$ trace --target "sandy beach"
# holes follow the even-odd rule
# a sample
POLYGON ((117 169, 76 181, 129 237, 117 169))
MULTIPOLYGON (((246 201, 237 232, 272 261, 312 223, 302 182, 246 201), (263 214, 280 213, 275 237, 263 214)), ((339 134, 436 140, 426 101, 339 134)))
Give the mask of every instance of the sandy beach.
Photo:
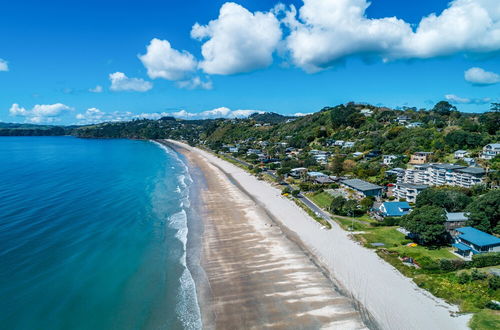
POLYGON ((294 202, 280 195, 280 190, 207 152, 173 141, 168 142, 184 154, 193 166, 197 166, 203 173, 207 183, 202 198, 205 205, 203 243, 201 261, 210 288, 201 293, 209 301, 208 305, 200 303, 205 328, 231 329, 242 328, 283 328, 306 329, 328 328, 341 329, 376 328, 389 329, 466 329, 470 315, 456 316, 457 306, 452 306, 421 289, 374 253, 350 239, 347 233, 335 224, 332 230, 324 230, 300 208, 294 202))

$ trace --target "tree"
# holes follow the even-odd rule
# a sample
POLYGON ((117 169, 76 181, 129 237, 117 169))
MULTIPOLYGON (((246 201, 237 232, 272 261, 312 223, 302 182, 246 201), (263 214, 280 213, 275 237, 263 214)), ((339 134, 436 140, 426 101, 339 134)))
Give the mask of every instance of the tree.
POLYGON ((446 209, 449 212, 454 212, 463 211, 467 206, 471 200, 465 193, 454 188, 447 188, 433 187, 426 189, 419 194, 418 194, 416 202, 416 207, 422 207, 426 205, 431 205, 446 209))
POLYGON ((442 245, 446 240, 446 232, 445 225, 446 217, 444 209, 436 206, 427 205, 420 208, 417 208, 409 214, 402 217, 401 222, 401 226, 417 236, 422 245, 442 245))
POLYGON ((330 211, 334 214, 342 215, 343 213, 343 209, 344 205, 347 201, 344 197, 340 196, 337 196, 333 198, 333 199, 330 206, 330 211))
POLYGON ((467 224, 485 232, 500 234, 500 226, 499 222, 500 216, 500 189, 495 189, 485 194, 477 197, 471 202, 467 208, 467 212, 469 212, 469 220, 467 224))
POLYGON ((446 101, 440 101, 434 106, 433 111, 441 115, 448 115, 452 112, 450 111, 455 111, 458 109, 457 108, 446 101))

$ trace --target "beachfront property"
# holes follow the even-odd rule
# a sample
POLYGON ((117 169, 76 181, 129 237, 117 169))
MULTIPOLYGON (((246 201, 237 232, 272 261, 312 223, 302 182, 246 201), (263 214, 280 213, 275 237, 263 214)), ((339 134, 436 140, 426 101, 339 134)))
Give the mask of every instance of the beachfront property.
POLYGON ((492 143, 494 144, 489 144, 483 147, 483 150, 481 154, 481 158, 486 160, 490 160, 494 158, 496 156, 500 154, 500 143, 492 143))
POLYGON ((431 152, 417 152, 412 155, 411 156, 409 163, 415 165, 424 164, 428 162, 430 158, 433 153, 431 152))
POLYGON ((472 255, 477 254, 492 252, 500 252, 500 238, 494 236, 479 230, 472 227, 463 227, 455 229, 457 234, 454 238, 454 243, 451 245, 457 249, 455 253, 467 259, 471 259, 472 255))
POLYGON ((392 191, 394 197, 400 200, 405 200, 410 203, 415 203, 417 198, 418 194, 429 187, 428 185, 419 184, 405 183, 396 183, 392 191))
POLYGON ((459 228, 464 227, 466 223, 468 220, 468 216, 463 212, 447 212, 446 215, 445 229, 452 235, 456 235, 456 229, 459 228))
POLYGON ((385 202, 380 205, 380 206, 377 211, 378 214, 382 217, 400 217, 407 214, 411 212, 411 207, 408 202, 385 202))
POLYGON ((486 175, 485 169, 478 167, 470 167, 453 164, 448 164, 435 163, 431 164, 426 164, 416 165, 411 169, 404 170, 404 175, 399 171, 397 178, 398 183, 408 183, 435 186, 448 185, 469 188, 475 185, 484 183, 486 175))
POLYGON ((382 194, 383 187, 358 179, 347 179, 349 180, 344 180, 340 182, 341 186, 345 189, 354 191, 357 198, 363 198, 372 196, 375 197, 380 197, 382 194))
POLYGON ((469 153, 469 152, 465 150, 458 150, 454 152, 454 158, 457 159, 463 159, 470 154, 469 153))

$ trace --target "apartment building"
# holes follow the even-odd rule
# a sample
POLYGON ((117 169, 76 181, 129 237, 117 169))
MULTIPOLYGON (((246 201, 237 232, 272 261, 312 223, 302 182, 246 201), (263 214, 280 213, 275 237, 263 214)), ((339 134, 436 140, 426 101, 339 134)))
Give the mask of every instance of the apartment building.
POLYGON ((393 191, 393 196, 398 199, 403 199, 410 203, 415 203, 417 197, 419 193, 428 188, 428 185, 423 185, 408 183, 396 183, 394 188, 393 191))
POLYGON ((428 164, 416 165, 411 169, 404 170, 404 175, 397 175, 397 183, 408 183, 421 185, 438 186, 444 185, 457 186, 468 188, 472 187, 474 185, 484 183, 486 172, 483 168, 477 167, 469 167, 453 164, 441 164, 436 163, 432 164, 428 164))

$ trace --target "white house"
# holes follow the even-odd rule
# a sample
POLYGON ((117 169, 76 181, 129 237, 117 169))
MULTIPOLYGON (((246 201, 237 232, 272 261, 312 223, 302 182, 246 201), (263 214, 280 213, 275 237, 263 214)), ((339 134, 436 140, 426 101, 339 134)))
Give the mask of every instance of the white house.
POLYGON ((500 143, 492 143, 494 144, 489 144, 484 147, 483 146, 483 151, 481 155, 482 160, 483 159, 490 160, 494 158, 496 156, 500 154, 500 143))
POLYGON ((395 155, 384 155, 383 158, 383 164, 388 166, 392 165, 393 161, 399 157, 395 155))
POLYGON ((341 147, 344 148, 350 148, 354 147, 355 143, 356 142, 349 141, 345 141, 343 146, 341 147))
POLYGON ((428 188, 428 186, 426 185, 406 183, 396 183, 394 188, 393 191, 393 196, 399 199, 403 199, 411 203, 415 203, 417 197, 419 193, 428 188))
POLYGON ((457 159, 462 159, 469 155, 469 153, 465 150, 458 150, 454 152, 454 158, 457 159))
POLYGON ((420 127, 424 124, 420 122, 412 122, 408 124, 404 127, 409 128, 413 128, 420 127))
POLYGON ((367 108, 363 109, 359 112, 363 115, 367 117, 370 117, 373 113, 373 111, 367 108))

